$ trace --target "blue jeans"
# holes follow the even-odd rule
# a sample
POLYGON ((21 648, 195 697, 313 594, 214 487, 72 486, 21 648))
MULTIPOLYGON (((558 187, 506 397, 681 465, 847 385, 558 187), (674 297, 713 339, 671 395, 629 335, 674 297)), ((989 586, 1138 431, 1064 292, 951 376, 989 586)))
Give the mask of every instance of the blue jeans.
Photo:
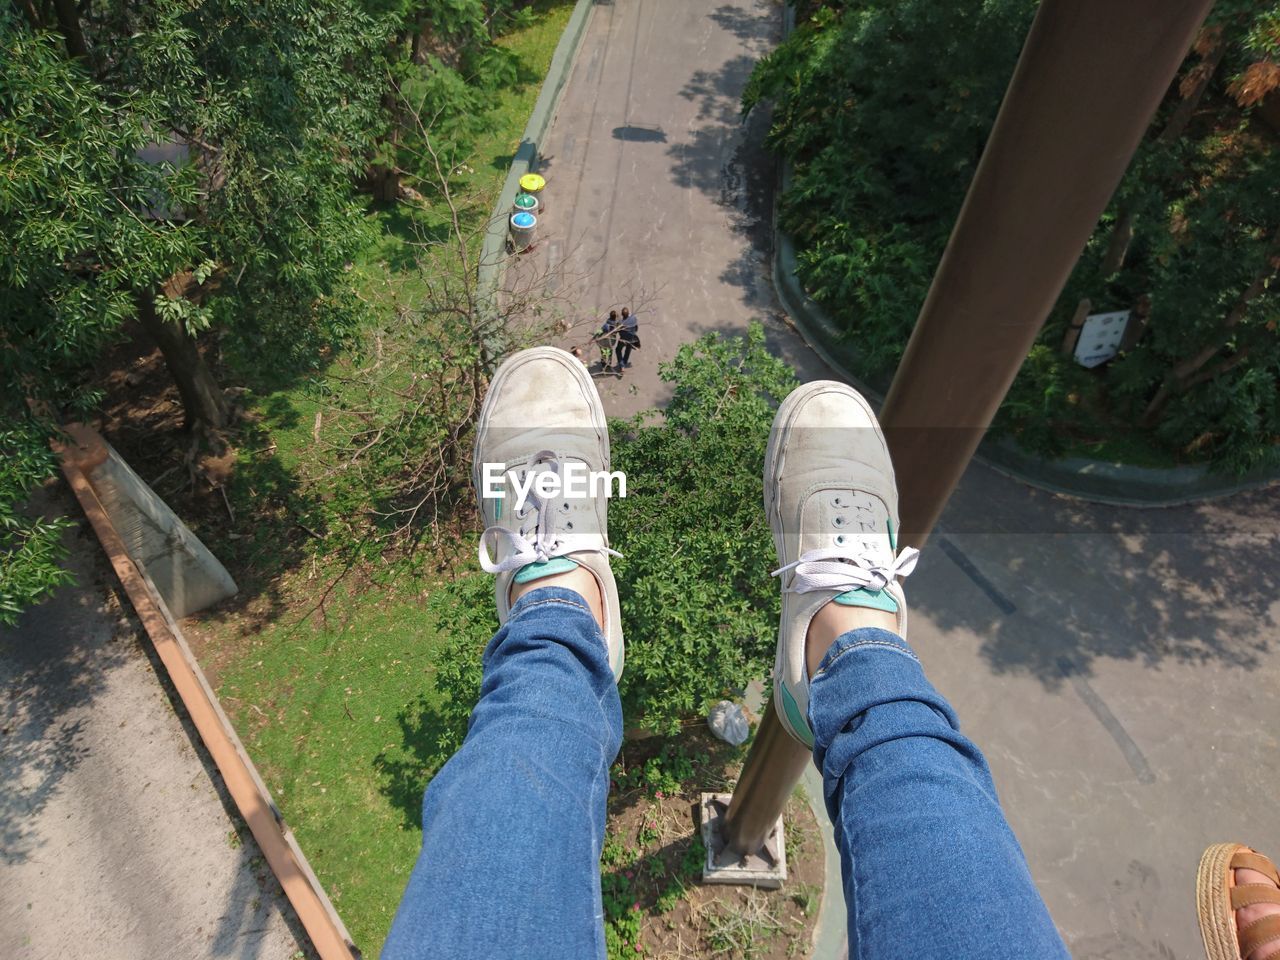
MULTIPOLYGON (((605 957, 599 862, 603 842, 610 767, 621 745, 622 717, 603 638, 581 596, 561 588, 545 586, 523 595, 484 653, 484 681, 465 743, 428 786, 423 803, 424 843, 382 954, 383 960, 435 957, 459 960, 513 956, 567 960, 605 957)), ((977 748, 958 732, 954 712, 925 679, 920 664, 903 640, 885 631, 863 628, 838 638, 812 681, 809 717, 843 866, 851 958, 1039 958, 1068 956, 1031 879, 1025 859, 1001 812, 986 763, 977 748)))

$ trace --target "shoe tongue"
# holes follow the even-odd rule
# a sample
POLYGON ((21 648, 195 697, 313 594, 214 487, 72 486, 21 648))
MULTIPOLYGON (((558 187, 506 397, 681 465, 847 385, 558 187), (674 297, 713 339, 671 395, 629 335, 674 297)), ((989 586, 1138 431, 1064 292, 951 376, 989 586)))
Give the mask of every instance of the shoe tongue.
POLYGON ((834 598, 835 603, 845 606, 859 606, 893 613, 897 613, 899 609, 897 601, 887 589, 872 591, 860 587, 841 593, 834 598))
POLYGON ((555 557, 545 562, 534 562, 526 565, 515 573, 514 582, 518 584, 523 584, 543 578, 568 572, 579 566, 577 562, 567 557, 555 557))
MULTIPOLYGON (((855 523, 861 528, 853 535, 870 534, 877 539, 883 537, 887 539, 888 554, 887 561, 891 563, 896 549, 896 539, 891 515, 880 500, 858 491, 850 491, 855 523)), ((863 587, 858 587, 839 594, 833 599, 836 603, 845 606, 859 606, 894 613, 899 611, 898 602, 887 589, 873 590, 863 587)), ((884 549, 879 546, 877 552, 884 549)))

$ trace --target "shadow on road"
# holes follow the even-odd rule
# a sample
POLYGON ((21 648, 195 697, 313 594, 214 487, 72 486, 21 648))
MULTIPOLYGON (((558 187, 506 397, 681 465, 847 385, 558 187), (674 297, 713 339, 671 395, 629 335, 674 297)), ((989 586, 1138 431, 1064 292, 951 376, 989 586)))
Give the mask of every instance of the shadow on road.
POLYGON ((1155 669, 1170 662, 1254 669, 1280 638, 1280 504, 1274 492, 1256 491, 1206 505, 1148 510, 1091 504, 1046 494, 979 468, 968 471, 927 551, 928 567, 951 566, 925 576, 911 596, 912 606, 927 614, 942 630, 965 629, 983 638, 980 652, 995 674, 1030 674, 1051 690, 1076 677, 1091 677, 1097 659, 1133 660, 1155 669))
POLYGON ((767 2, 744 5, 723 5, 708 16, 716 27, 731 33, 740 40, 745 52, 724 62, 717 70, 695 70, 679 94, 696 105, 699 125, 668 149, 673 181, 680 187, 700 191, 728 210, 732 233, 743 241, 742 252, 718 275, 721 282, 741 290, 743 303, 752 311, 777 311, 769 270, 773 251, 772 224, 776 162, 763 145, 771 117, 767 108, 759 108, 743 118, 741 96, 757 61, 775 45, 781 29, 777 9, 767 2))
MULTIPOLYGON (((96 577, 90 559, 98 544, 84 523, 66 533, 63 540, 71 551, 72 566, 80 584, 62 588, 52 600, 25 612, 15 628, 0 630, 0 756, 0 858, 0 863, 11 865, 26 863, 45 845, 39 830, 39 817, 65 777, 87 756, 83 715, 70 719, 104 693, 104 677, 129 656, 128 648, 92 627, 101 619, 95 592, 83 587, 96 577)), ((59 506, 71 507, 70 498, 59 498, 59 506)))

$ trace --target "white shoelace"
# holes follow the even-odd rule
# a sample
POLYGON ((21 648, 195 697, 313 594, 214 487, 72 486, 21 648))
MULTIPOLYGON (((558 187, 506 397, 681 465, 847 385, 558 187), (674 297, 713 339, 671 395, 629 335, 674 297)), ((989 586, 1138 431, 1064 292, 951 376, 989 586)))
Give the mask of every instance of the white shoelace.
MULTIPOLYGON (((618 557, 623 555, 603 545, 595 547, 567 544, 557 529, 557 511, 550 507, 550 501, 537 493, 535 487, 530 488, 523 511, 537 514, 532 528, 533 540, 529 540, 523 527, 520 531, 497 525, 486 528, 479 544, 479 561, 484 571, 494 574, 517 570, 531 563, 542 562, 574 552, 596 552, 618 557), (511 551, 502 561, 493 561, 488 549, 491 536, 504 543, 511 551)), ((531 471, 539 467, 560 474, 561 468, 559 459, 552 451, 542 450, 533 457, 527 469, 531 471)), ((495 548, 501 545, 495 542, 495 548)))
POLYGON ((794 577, 786 592, 803 593, 818 591, 843 591, 862 588, 875 592, 883 589, 898 576, 905 577, 914 570, 920 553, 913 547, 904 547, 889 567, 877 566, 869 557, 868 552, 859 552, 849 547, 832 547, 812 550, 805 553, 797 560, 774 571, 772 576, 779 576, 794 569, 794 577))

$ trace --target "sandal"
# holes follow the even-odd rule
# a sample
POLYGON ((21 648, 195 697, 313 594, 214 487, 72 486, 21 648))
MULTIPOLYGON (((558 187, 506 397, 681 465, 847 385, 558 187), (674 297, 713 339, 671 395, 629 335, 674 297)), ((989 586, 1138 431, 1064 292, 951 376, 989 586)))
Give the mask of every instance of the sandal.
POLYGON ((1239 868, 1251 869, 1267 876, 1280 887, 1280 881, 1275 864, 1271 860, 1248 847, 1237 843, 1223 843, 1210 846, 1202 856, 1197 877, 1197 910, 1204 946, 1209 960, 1240 960, 1248 957, 1261 946, 1280 939, 1280 915, 1268 915, 1237 930, 1235 911, 1247 906, 1264 903, 1280 904, 1280 890, 1268 884, 1236 884, 1234 871, 1239 868))

